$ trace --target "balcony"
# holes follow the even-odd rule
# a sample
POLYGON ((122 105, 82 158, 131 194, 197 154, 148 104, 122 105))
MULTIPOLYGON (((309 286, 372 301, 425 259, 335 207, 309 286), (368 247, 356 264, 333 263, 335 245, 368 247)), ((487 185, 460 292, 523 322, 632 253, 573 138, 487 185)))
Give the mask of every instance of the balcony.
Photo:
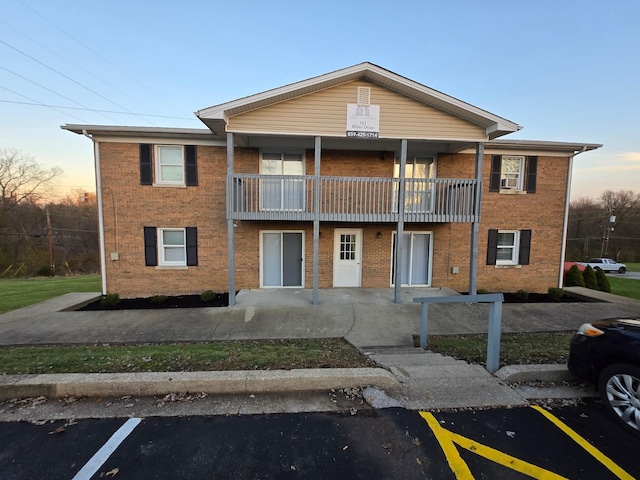
MULTIPOLYGON (((330 221, 335 222, 398 222, 398 197, 400 178, 352 177, 319 177, 319 212, 314 212, 316 181, 315 176, 282 175, 233 174, 228 177, 229 185, 227 203, 227 217, 239 220, 330 221)), ((405 179, 404 222, 472 222, 478 220, 474 198, 477 181, 473 179, 405 179)))

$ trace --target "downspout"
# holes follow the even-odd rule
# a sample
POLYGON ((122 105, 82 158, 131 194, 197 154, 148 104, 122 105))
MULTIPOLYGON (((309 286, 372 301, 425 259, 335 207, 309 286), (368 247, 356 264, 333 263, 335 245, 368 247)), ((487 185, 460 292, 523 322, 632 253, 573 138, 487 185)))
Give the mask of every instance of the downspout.
POLYGON ((101 276, 102 294, 107 295, 106 272, 106 257, 104 231, 102 187, 101 177, 100 160, 99 145, 87 131, 83 128, 82 133, 93 142, 94 148, 94 158, 96 182, 96 196, 98 205, 99 227, 100 256, 101 270, 101 276))
POLYGON ((572 175, 573 161, 575 156, 586 151, 588 147, 583 146, 582 150, 570 156, 567 180, 564 217, 563 224, 563 230, 561 247, 560 264, 558 283, 558 288, 563 288, 564 276, 564 266, 566 251, 566 246, 568 230, 568 220, 570 201, 572 175))

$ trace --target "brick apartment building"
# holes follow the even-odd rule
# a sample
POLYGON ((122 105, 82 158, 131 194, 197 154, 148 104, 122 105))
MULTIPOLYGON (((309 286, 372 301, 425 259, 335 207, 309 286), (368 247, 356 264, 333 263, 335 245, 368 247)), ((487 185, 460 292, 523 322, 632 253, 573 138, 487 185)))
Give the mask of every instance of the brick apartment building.
POLYGON ((521 128, 517 124, 367 62, 195 112, 207 129, 65 125, 61 128, 90 137, 94 143, 100 221, 103 291, 126 297, 199 293, 208 290, 233 292, 245 288, 313 288, 315 304, 319 289, 338 287, 380 288, 394 286, 398 302, 401 286, 447 286, 459 291, 543 291, 562 284, 562 266, 572 162, 576 154, 601 147, 595 144, 500 139, 521 128))

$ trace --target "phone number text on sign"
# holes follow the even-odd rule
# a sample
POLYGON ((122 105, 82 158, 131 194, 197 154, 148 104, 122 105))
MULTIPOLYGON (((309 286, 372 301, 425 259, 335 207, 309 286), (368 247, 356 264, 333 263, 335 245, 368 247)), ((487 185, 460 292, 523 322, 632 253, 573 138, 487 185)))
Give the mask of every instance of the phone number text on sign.
POLYGON ((378 138, 378 132, 372 132, 352 131, 347 131, 346 134, 347 137, 352 137, 371 138, 378 138))

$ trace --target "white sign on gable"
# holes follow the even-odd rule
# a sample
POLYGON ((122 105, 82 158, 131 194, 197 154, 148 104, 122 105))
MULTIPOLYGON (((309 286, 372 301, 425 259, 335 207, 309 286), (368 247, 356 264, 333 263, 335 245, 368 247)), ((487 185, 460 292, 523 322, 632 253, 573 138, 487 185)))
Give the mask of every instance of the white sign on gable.
POLYGON ((380 109, 380 105, 367 105, 347 104, 347 114, 346 137, 378 138, 379 132, 380 109))

